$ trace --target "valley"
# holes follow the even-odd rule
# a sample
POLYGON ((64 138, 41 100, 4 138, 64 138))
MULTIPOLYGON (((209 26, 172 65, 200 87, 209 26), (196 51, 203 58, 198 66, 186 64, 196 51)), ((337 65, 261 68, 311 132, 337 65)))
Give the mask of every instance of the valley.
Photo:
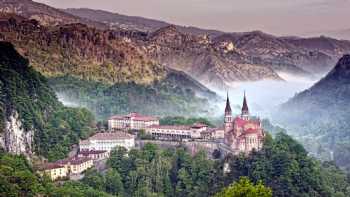
POLYGON ((251 191, 262 192, 260 196, 350 196, 349 166, 350 150, 349 116, 350 90, 350 41, 323 36, 313 37, 281 36, 269 34, 259 30, 243 32, 227 32, 192 26, 184 26, 138 16, 131 16, 91 8, 56 8, 31 0, 0 0, 0 196, 195 196, 208 196, 226 197, 228 192, 241 188, 244 183, 251 191))

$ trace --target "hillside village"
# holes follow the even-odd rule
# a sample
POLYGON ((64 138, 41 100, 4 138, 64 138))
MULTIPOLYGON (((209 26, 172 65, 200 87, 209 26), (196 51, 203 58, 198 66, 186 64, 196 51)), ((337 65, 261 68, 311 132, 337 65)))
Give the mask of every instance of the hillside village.
POLYGON ((41 174, 46 174, 53 180, 57 180, 69 178, 72 179, 79 179, 83 177, 84 171, 97 165, 101 165, 109 156, 111 151, 118 147, 122 147, 128 150, 135 148, 141 148, 144 143, 155 143, 164 145, 169 147, 180 144, 184 145, 194 154, 200 150, 205 150, 210 158, 214 151, 219 151, 222 157, 230 153, 235 155, 240 153, 249 154, 253 149, 258 150, 262 148, 265 133, 262 128, 260 119, 251 119, 247 102, 246 94, 244 94, 242 109, 241 114, 236 117, 233 117, 228 95, 226 102, 224 123, 223 127, 216 128, 212 128, 205 124, 200 122, 195 123, 192 125, 161 125, 158 117, 143 115, 134 112, 127 115, 119 115, 111 116, 108 120, 108 131, 99 131, 85 140, 80 140, 79 145, 79 150, 75 155, 68 158, 51 163, 47 163, 43 164, 38 168, 41 174))

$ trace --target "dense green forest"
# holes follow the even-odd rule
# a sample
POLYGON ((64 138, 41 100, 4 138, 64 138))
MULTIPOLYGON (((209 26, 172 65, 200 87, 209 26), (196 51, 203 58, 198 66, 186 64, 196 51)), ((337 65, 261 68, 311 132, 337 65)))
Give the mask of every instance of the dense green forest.
POLYGON ((112 152, 111 156, 108 162, 109 169, 106 173, 101 174, 94 170, 90 170, 81 182, 94 188, 114 195, 131 196, 212 196, 218 193, 225 193, 226 190, 230 191, 230 184, 237 182, 242 177, 248 177, 251 184, 264 185, 272 190, 274 196, 349 196, 350 188, 348 177, 332 163, 321 163, 307 156, 307 153, 301 145, 285 134, 280 133, 273 139, 268 135, 263 149, 248 156, 242 155, 235 156, 231 155, 224 160, 209 160, 204 152, 200 152, 196 155, 192 156, 183 148, 171 149, 167 150, 161 149, 154 145, 149 144, 140 150, 132 150, 128 153, 124 148, 119 148, 112 152), (223 170, 226 162, 230 171, 225 174, 223 170))
POLYGON ((112 196, 108 194, 101 191, 98 191, 84 184, 77 182, 71 182, 69 181, 60 186, 56 186, 48 177, 42 177, 36 173, 24 156, 16 156, 7 154, 2 150, 0 150, 0 196, 5 197, 14 197, 23 196, 27 197, 40 196, 45 196, 60 197, 64 196, 71 197, 78 197, 93 196, 97 197, 112 196))
POLYGON ((168 116, 160 119, 160 124, 163 125, 192 125, 195 123, 203 123, 211 127, 213 127, 214 126, 212 122, 206 118, 201 117, 199 118, 189 118, 178 116, 168 116))
POLYGON ((0 96, 0 121, 1 125, 0 132, 5 132, 4 123, 8 120, 10 116, 14 116, 17 112, 18 118, 22 123, 24 130, 29 131, 34 131, 34 144, 33 151, 42 156, 49 158, 49 160, 55 160, 65 157, 72 145, 77 143, 80 138, 86 137, 93 132, 94 124, 94 117, 89 111, 82 109, 69 108, 65 107, 58 101, 54 92, 48 85, 47 80, 39 73, 35 71, 29 66, 28 61, 17 53, 10 43, 0 42, 0 96))
POLYGON ((258 152, 254 152, 248 156, 241 155, 235 156, 231 155, 223 160, 209 160, 204 152, 200 152, 194 156, 189 154, 184 148, 168 149, 161 149, 155 145, 149 144, 139 150, 135 149, 128 152, 123 148, 116 148, 107 162, 108 169, 100 173, 93 169, 88 170, 84 178, 80 181, 68 181, 63 184, 54 184, 49 180, 36 174, 28 162, 21 156, 13 156, 0 152, 0 196, 35 196, 39 194, 53 196, 143 196, 147 197, 154 196, 198 196, 202 197, 209 196, 225 196, 233 191, 247 194, 242 196, 255 196, 249 194, 258 193, 264 196, 270 196, 270 190, 274 196, 332 196, 336 197, 349 196, 350 188, 348 177, 332 163, 321 163, 309 157, 303 147, 289 136, 280 133, 276 135, 275 139, 268 137, 262 150, 258 152), (225 162, 228 166, 229 172, 224 173, 225 162))
POLYGON ((224 188, 221 192, 215 195, 215 197, 243 197, 241 196, 248 197, 272 197, 272 192, 271 188, 265 187, 260 180, 255 186, 247 177, 240 177, 239 181, 238 181, 234 183, 228 187, 224 188))
MULTIPOLYGON (((208 114, 210 110, 208 98, 216 98, 215 94, 209 91, 204 90, 198 91, 206 95, 201 98, 195 95, 199 88, 189 86, 192 82, 188 82, 188 86, 179 83, 177 78, 183 76, 175 73, 170 73, 164 80, 157 81, 150 85, 142 85, 131 82, 127 83, 119 83, 112 85, 99 82, 83 80, 69 76, 53 78, 49 79, 50 86, 54 89, 61 98, 69 104, 86 107, 96 115, 97 119, 101 120, 106 119, 111 115, 120 114, 125 114, 136 111, 140 113, 160 116, 173 115, 182 115, 187 116, 201 114, 208 114), (205 108, 202 106, 208 106, 205 108)), ((183 79, 184 83, 189 79, 183 79)))

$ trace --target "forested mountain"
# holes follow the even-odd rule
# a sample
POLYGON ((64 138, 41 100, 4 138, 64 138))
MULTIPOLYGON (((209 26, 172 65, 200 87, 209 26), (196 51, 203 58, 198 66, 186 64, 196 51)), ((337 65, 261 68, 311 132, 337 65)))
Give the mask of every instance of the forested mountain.
MULTIPOLYGON (((126 196, 136 196, 141 194, 173 196, 206 196, 213 195, 242 176, 246 176, 255 183, 260 180, 267 186, 271 188, 275 196, 303 196, 307 195, 318 196, 348 196, 348 183, 345 175, 331 164, 320 164, 307 156, 307 153, 302 146, 284 134, 278 134, 275 140, 267 137, 263 150, 247 156, 239 156, 229 157, 224 160, 209 160, 203 152, 193 156, 183 149, 173 150, 163 150, 149 144, 143 150, 133 150, 126 155, 125 150, 117 150, 113 152, 108 162, 109 169, 106 174, 100 174, 94 171, 88 172, 86 176, 81 182, 69 181, 60 186, 55 186, 47 179, 39 177, 23 157, 12 156, 0 152, 0 169, 1 183, 0 192, 7 196, 44 194, 53 196, 68 195, 78 195, 83 196, 90 195, 105 196, 119 194, 126 196), (224 162, 228 162, 230 167, 230 173, 225 175, 223 171, 224 162)), ((26 139, 25 144, 16 143, 17 147, 26 146, 29 138, 24 138, 29 131, 35 137, 32 146, 35 153, 53 160, 64 157, 71 147, 80 138, 85 137, 91 133, 92 116, 84 110, 63 107, 57 100, 52 90, 48 87, 45 78, 28 66, 28 61, 21 57, 9 43, 0 43, 1 85, 1 104, 3 122, 2 136, 17 135, 15 139, 26 139), (23 125, 23 129, 11 130, 7 129, 9 125, 23 125), (18 112, 18 117, 10 117, 11 112, 18 112)), ((5 144, 4 148, 8 151, 12 150, 5 144)), ((9 142, 3 136, 1 142, 9 142)))
POLYGON ((49 78, 52 86, 62 97, 72 99, 68 101, 87 107, 95 113, 98 118, 105 118, 113 114, 135 111, 159 115, 163 115, 168 112, 173 115, 178 113, 182 115, 195 115, 199 113, 206 113, 207 109, 201 110, 203 105, 209 106, 209 100, 217 100, 217 95, 184 73, 173 70, 163 66, 150 58, 142 46, 122 36, 120 32, 99 30, 80 24, 74 24, 51 27, 40 26, 36 21, 10 17, 5 17, 0 26, 1 32, 1 39, 13 42, 19 52, 29 59, 33 68, 49 78))
POLYGON ((350 144, 348 143, 350 138, 350 123, 349 125, 350 116, 350 55, 344 55, 339 61, 332 71, 317 83, 309 89, 300 93, 286 103, 282 105, 280 110, 276 115, 276 120, 278 120, 289 129, 298 135, 303 136, 307 139, 316 139, 319 144, 308 145, 309 150, 316 154, 321 155, 326 151, 331 152, 330 157, 333 156, 332 152, 334 152, 334 160, 341 166, 349 168, 349 164, 350 144))
POLYGON ((47 81, 42 75, 29 66, 28 61, 18 54, 10 43, 0 42, 0 119, 0 145, 5 151, 18 154, 22 153, 29 157, 33 157, 36 155, 45 156, 51 160, 65 157, 70 150, 72 145, 77 143, 80 138, 86 137, 93 132, 94 122, 94 118, 92 114, 84 109, 76 109, 64 107, 57 99, 53 90, 48 86, 47 81))

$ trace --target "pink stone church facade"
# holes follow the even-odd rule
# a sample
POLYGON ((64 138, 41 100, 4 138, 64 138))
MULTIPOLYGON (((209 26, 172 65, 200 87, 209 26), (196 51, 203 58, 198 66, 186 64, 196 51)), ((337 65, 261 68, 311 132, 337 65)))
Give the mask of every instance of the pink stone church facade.
POLYGON ((241 114, 235 117, 232 116, 232 112, 230 104, 229 97, 227 96, 225 111, 224 126, 224 143, 231 148, 234 152, 238 153, 242 152, 248 154, 254 149, 259 151, 262 147, 265 135, 265 132, 263 131, 260 119, 251 119, 247 102, 246 95, 244 94, 243 104, 241 114))

